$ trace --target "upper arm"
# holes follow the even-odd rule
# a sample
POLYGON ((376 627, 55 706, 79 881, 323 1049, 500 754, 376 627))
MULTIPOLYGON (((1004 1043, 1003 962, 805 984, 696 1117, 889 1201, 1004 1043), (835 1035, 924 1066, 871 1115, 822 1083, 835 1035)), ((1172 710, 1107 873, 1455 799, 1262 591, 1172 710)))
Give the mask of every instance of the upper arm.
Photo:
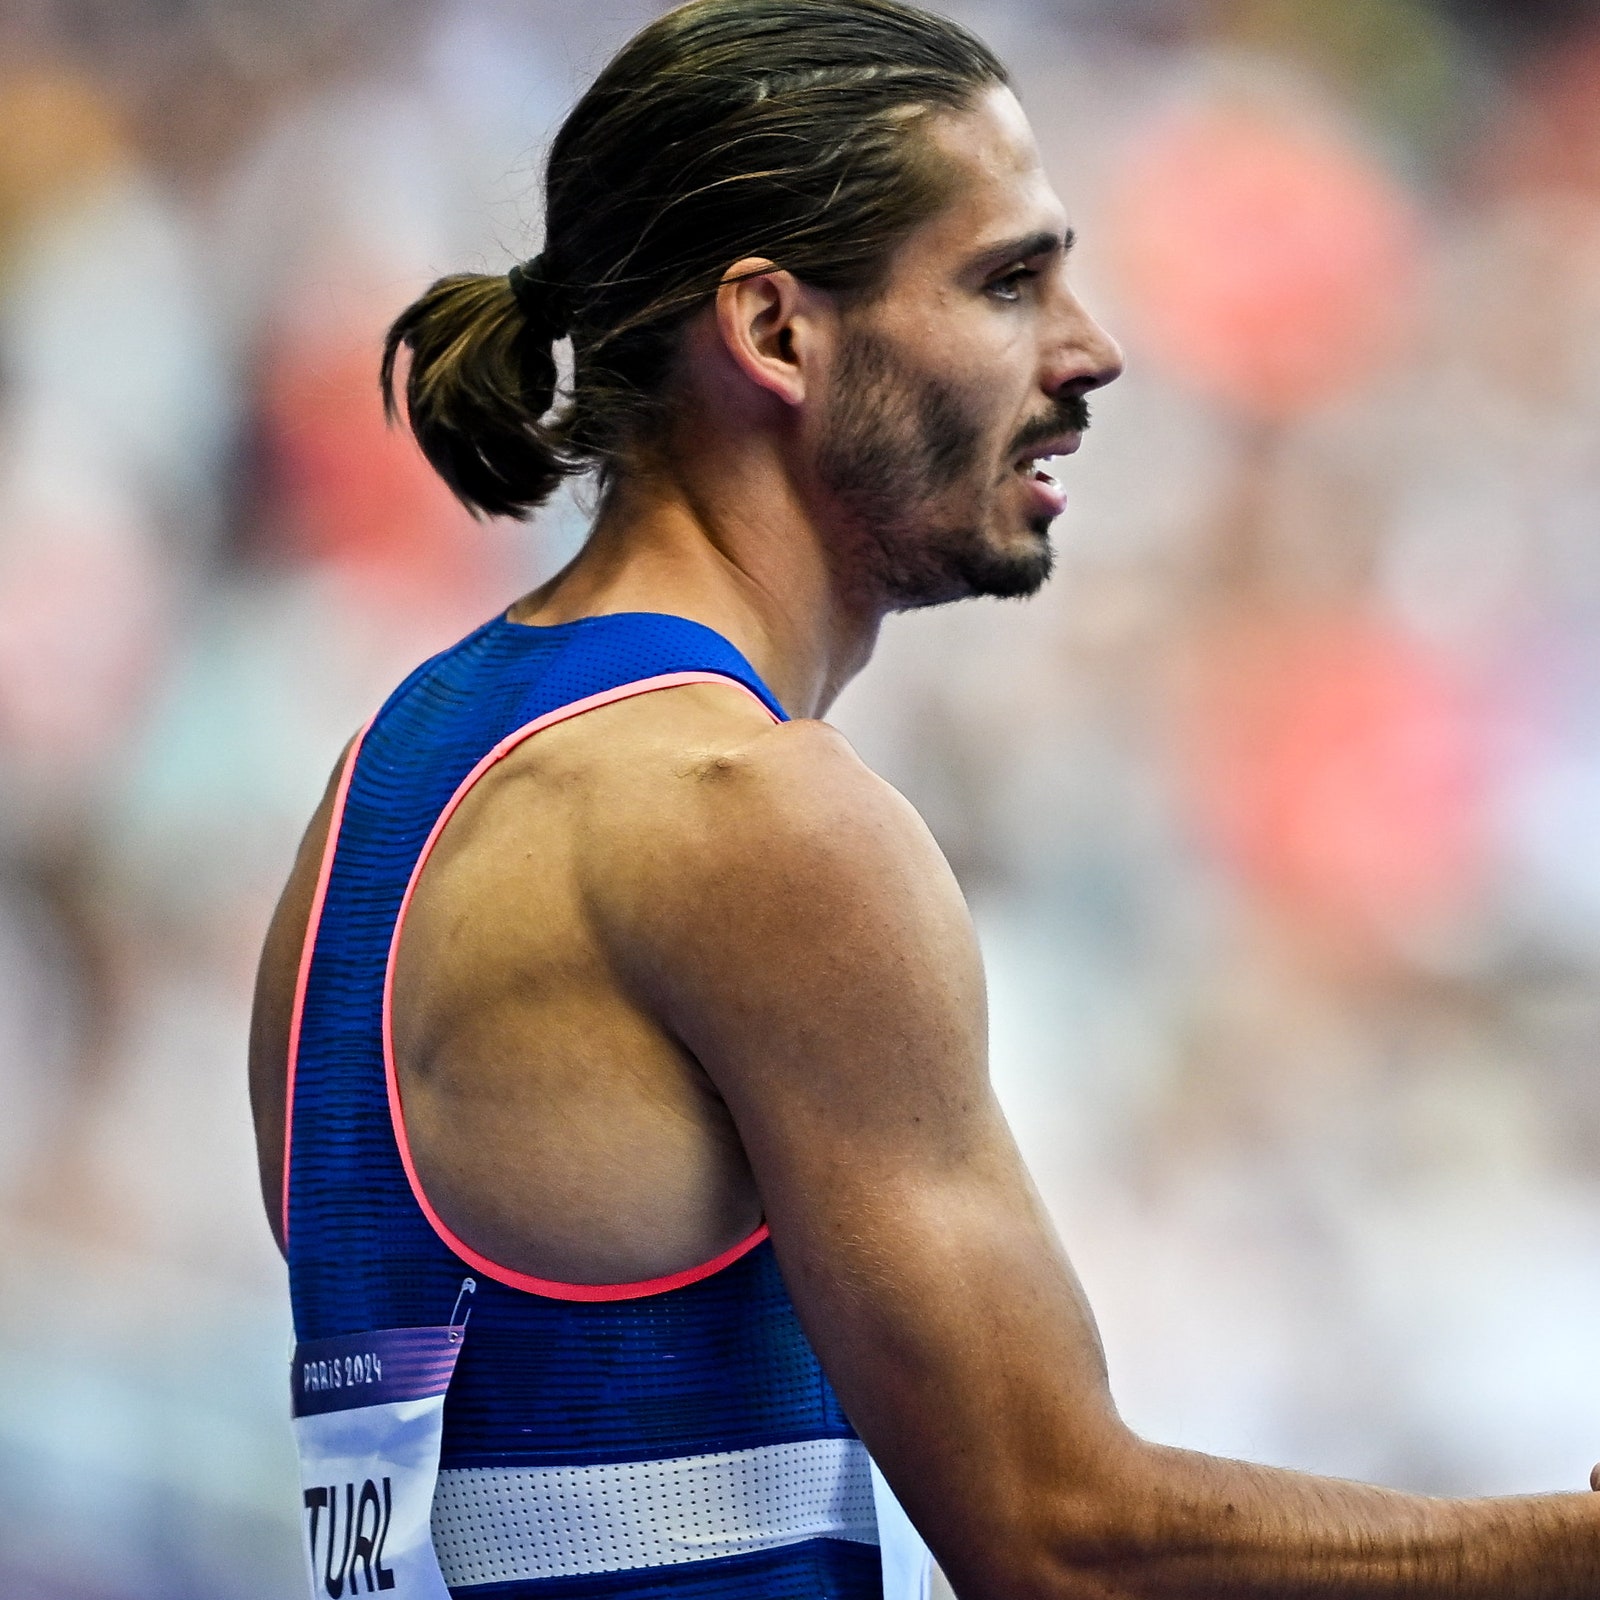
POLYGON ((1026 1173, 987 1079, 985 993, 976 939, 960 893, 937 847, 910 805, 859 763, 840 738, 818 724, 791 724, 692 774, 668 806, 638 825, 626 862, 598 869, 597 920, 621 973, 706 1069, 733 1113, 756 1177, 777 1253, 802 1321, 855 1425, 953 1576, 979 1592, 1001 1554, 1011 1559, 1056 1498, 1087 1494, 1125 1437, 1110 1402, 1098 1336, 1072 1271, 1026 1173))

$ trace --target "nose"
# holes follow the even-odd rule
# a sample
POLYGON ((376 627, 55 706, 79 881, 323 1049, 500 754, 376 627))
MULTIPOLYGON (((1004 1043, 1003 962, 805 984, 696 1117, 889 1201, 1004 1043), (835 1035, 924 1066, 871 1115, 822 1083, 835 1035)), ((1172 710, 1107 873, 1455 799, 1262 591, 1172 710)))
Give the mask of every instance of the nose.
POLYGON ((1056 342, 1048 360, 1045 381, 1046 390, 1054 396, 1070 393, 1085 394, 1113 382, 1124 370, 1123 352, 1117 342, 1069 291, 1064 296, 1063 318, 1058 326, 1056 342))

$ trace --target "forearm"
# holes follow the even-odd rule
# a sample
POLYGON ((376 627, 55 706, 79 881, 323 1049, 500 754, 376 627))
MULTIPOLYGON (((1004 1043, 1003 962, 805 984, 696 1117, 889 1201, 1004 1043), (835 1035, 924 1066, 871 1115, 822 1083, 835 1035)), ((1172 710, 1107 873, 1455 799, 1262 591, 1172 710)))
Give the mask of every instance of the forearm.
POLYGON ((1133 1469, 1113 1487, 1101 1511, 1079 1521, 1056 1552, 1062 1577, 1057 1593, 1134 1600, 1288 1600, 1314 1596, 1321 1600, 1432 1600, 1593 1600, 1600 1595, 1600 1496, 1581 1494, 1460 1501, 1427 1498, 1156 1447, 1140 1446, 1133 1469))

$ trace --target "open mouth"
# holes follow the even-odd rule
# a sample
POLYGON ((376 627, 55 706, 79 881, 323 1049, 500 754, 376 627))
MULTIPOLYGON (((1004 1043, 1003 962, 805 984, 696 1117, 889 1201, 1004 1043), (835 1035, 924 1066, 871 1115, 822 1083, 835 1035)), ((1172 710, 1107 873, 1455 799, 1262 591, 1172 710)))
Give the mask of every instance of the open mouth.
POLYGON ((1025 477, 1052 487, 1059 487, 1059 480, 1049 468, 1059 458, 1053 454, 1048 456, 1027 457, 1017 463, 1013 470, 1025 477))
POLYGON ((1056 475, 1058 459, 1074 452, 1080 443, 1081 435, 1069 433, 1031 442, 1032 447, 1013 459, 1012 471, 1024 481, 1031 518, 1048 522, 1061 514, 1067 503, 1067 494, 1056 475))
POLYGON ((1057 434, 1042 440, 1028 441, 1033 447, 1013 459, 1013 470, 1023 477, 1051 488, 1060 488, 1054 465, 1059 459, 1075 452, 1081 443, 1081 433, 1070 432, 1057 434))

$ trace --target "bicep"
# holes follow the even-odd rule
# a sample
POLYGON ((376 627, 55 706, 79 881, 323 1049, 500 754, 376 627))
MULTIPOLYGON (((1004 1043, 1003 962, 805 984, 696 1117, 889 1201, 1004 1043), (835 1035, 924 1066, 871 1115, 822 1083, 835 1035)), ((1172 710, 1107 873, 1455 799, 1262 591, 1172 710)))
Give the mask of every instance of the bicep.
POLYGON ((953 1571, 979 1569, 1039 1509, 1041 1485, 1068 1492, 1120 1438, 1093 1320, 988 1084, 982 963, 961 895, 937 848, 907 804, 866 773, 845 770, 800 801, 766 794, 759 777, 718 816, 689 883, 667 876, 650 915, 637 920, 632 949, 661 1016, 706 1069, 731 1109, 756 1177, 779 1260, 803 1323, 849 1414, 909 1510, 953 1571))

